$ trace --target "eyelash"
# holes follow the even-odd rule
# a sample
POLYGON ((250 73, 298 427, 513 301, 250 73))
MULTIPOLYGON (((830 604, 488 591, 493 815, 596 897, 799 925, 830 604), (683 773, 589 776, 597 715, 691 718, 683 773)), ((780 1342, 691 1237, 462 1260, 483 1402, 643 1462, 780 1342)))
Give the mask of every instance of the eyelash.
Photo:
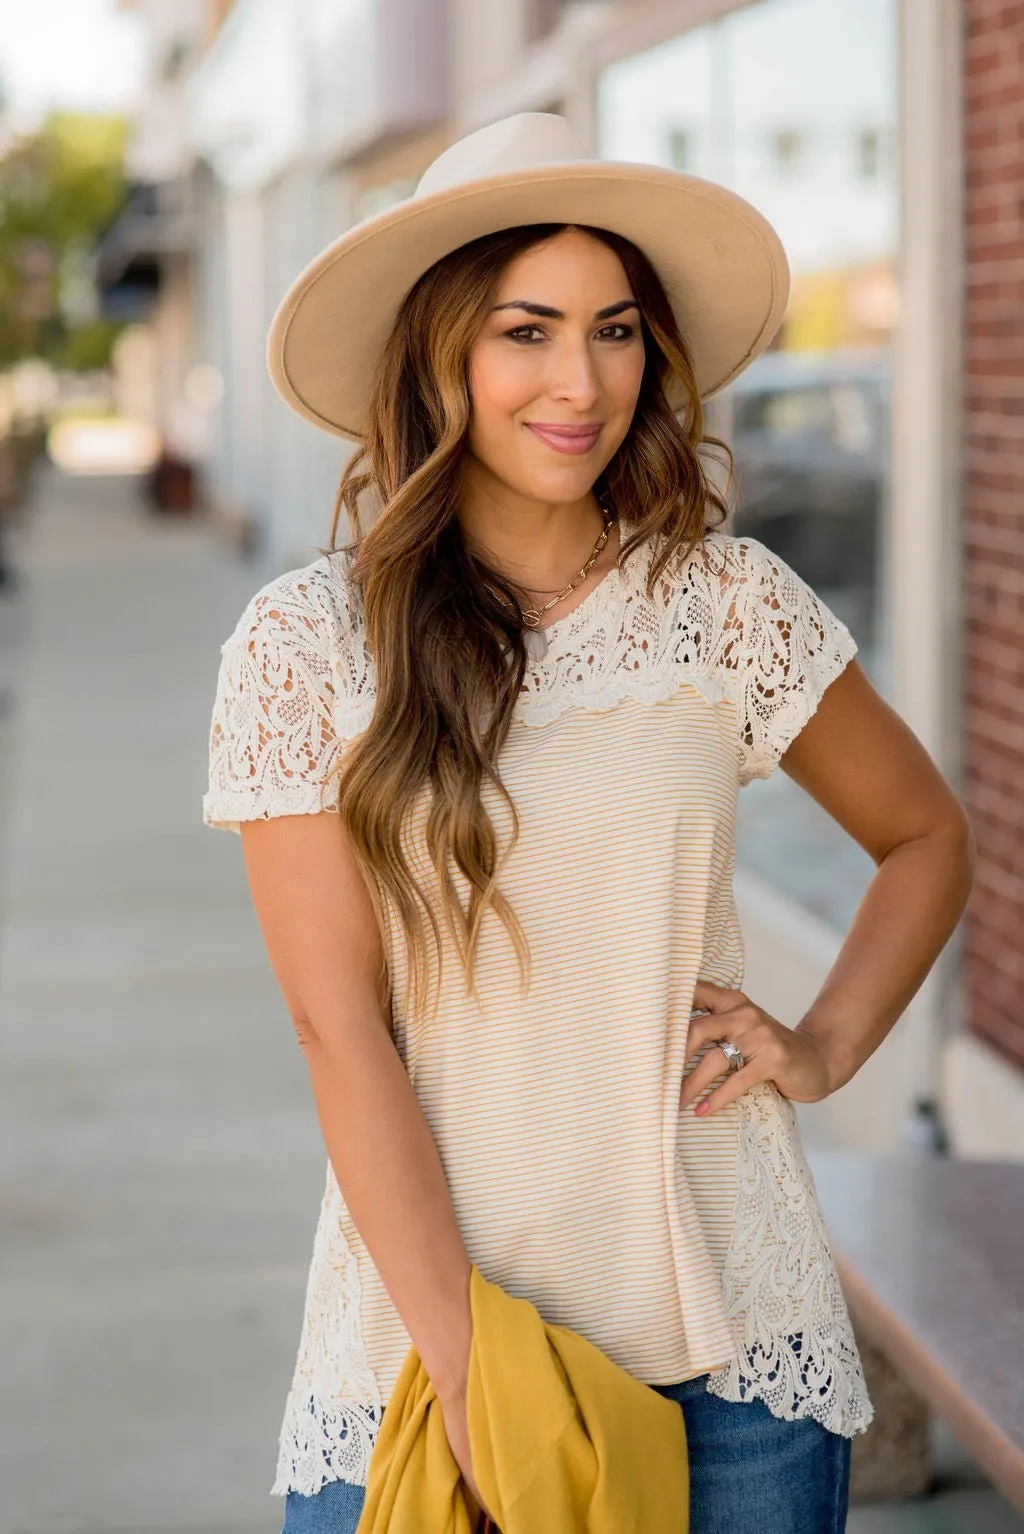
MULTIPOLYGON (((541 330, 541 326, 524 324, 506 332, 506 336, 518 344, 532 345, 533 341, 520 341, 524 332, 541 330)), ((600 328, 603 330, 608 329, 617 329, 625 333, 612 339, 619 341, 625 341, 632 338, 635 332, 634 327, 624 323, 616 322, 600 328)))

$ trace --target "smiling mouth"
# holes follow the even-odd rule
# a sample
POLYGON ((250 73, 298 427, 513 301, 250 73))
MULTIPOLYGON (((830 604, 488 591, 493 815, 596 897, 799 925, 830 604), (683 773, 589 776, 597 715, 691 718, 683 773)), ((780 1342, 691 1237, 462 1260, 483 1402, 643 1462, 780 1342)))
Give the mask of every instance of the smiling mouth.
POLYGON ((595 444, 602 429, 600 424, 584 426, 568 426, 529 422, 524 423, 529 431, 546 444, 559 452, 571 454, 582 454, 591 450, 595 444))

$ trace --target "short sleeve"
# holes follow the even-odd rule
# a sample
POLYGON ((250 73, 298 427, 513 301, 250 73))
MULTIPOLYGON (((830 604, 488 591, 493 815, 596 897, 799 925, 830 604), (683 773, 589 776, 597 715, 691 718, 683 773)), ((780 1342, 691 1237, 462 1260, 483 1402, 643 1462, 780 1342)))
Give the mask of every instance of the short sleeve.
POLYGON ((842 671, 859 649, 848 628, 795 570, 757 539, 744 538, 737 541, 742 547, 743 587, 739 599, 742 622, 739 703, 740 753, 739 781, 741 787, 755 778, 766 778, 816 710, 827 687, 842 671))
POLYGON ((267 584, 251 598, 221 650, 209 736, 209 780, 202 804, 205 825, 239 832, 241 821, 337 810, 337 776, 346 743, 367 723, 372 707, 364 667, 352 662, 360 647, 347 626, 336 573, 323 560, 320 565, 286 573, 267 584))

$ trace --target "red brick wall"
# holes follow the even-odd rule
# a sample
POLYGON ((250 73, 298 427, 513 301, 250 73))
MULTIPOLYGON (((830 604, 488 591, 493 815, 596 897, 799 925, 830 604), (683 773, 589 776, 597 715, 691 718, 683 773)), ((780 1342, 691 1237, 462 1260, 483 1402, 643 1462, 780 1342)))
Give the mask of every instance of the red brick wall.
POLYGON ((1024 0, 963 0, 965 87, 964 575, 965 623, 965 797, 980 849, 976 880, 964 921, 964 982, 968 1026, 1024 1067, 1024 0))

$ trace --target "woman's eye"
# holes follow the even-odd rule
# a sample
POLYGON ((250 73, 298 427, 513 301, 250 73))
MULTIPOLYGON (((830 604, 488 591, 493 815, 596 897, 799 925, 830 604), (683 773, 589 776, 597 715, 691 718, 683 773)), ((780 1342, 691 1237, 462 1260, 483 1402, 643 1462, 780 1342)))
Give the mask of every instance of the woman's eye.
MULTIPOLYGON (((626 341, 634 335, 634 326, 618 322, 603 327, 596 333, 598 337, 615 341, 626 341)), ((531 344, 535 334, 543 337, 544 333, 541 327, 534 325, 522 325, 506 332, 506 336, 513 341, 531 344)))

